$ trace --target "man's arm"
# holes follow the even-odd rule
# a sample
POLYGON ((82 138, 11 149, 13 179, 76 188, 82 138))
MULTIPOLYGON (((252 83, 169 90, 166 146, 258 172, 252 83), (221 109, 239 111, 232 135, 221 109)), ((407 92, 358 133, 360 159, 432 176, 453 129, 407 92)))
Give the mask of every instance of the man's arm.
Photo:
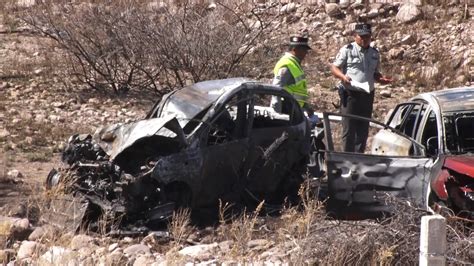
POLYGON ((347 60, 348 56, 347 54, 349 45, 348 45, 341 48, 336 56, 335 60, 330 66, 331 73, 338 79, 342 81, 344 83, 350 83, 351 80, 352 79, 344 74, 342 69, 344 69, 347 64, 347 60))
POLYGON ((382 84, 388 84, 394 81, 393 80, 391 77, 390 77, 382 75, 380 72, 375 72, 374 75, 375 82, 376 81, 382 84))
POLYGON ((331 64, 330 67, 330 69, 333 75, 344 83, 350 83, 351 79, 350 77, 345 75, 339 67, 333 64, 331 64))
POLYGON ((294 80, 291 74, 291 73, 287 67, 283 67, 281 68, 280 68, 277 74, 274 78, 272 84, 281 87, 283 87, 290 84, 294 83, 294 80))
MULTIPOLYGON (((384 84, 388 84, 392 82, 393 80, 391 77, 385 76, 380 73, 380 61, 377 61, 376 69, 374 75, 374 80, 379 83, 384 84)), ((378 50, 376 50, 377 52, 378 54, 378 50)), ((380 58, 379 56, 378 58, 380 58)))

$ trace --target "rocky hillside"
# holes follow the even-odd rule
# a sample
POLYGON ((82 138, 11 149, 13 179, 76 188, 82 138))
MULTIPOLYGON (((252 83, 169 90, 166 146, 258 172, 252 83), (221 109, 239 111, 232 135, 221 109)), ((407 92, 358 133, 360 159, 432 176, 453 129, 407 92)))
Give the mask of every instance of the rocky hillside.
MULTIPOLYGON (((248 216, 214 227, 196 229, 184 219, 168 231, 154 232, 146 236, 117 238, 101 235, 88 235, 87 229, 78 235, 57 231, 37 219, 42 192, 41 183, 52 166, 58 164, 59 154, 68 136, 74 133, 90 132, 100 125, 142 118, 157 96, 131 90, 125 97, 96 92, 84 85, 71 87, 61 69, 62 52, 48 39, 35 33, 11 13, 3 12, 0 17, 0 244, 0 262, 11 265, 22 263, 60 264, 64 263, 152 265, 191 262, 200 263, 274 262, 345 264, 382 263, 416 263, 419 212, 412 210, 397 220, 397 225, 386 225, 373 222, 344 222, 328 220, 324 215, 318 202, 307 200, 306 211, 289 209, 279 218, 248 216)), ((377 87, 374 117, 379 119, 398 102, 419 93, 449 87, 474 86, 474 7, 455 1, 442 5, 422 5, 415 0, 408 3, 377 3, 365 4, 348 2, 304 4, 280 0, 260 3, 255 11, 268 19, 271 34, 254 48, 254 55, 264 54, 263 60, 252 61, 252 77, 267 81, 271 81, 273 65, 284 51, 288 36, 303 32, 310 36, 313 49, 304 63, 312 96, 312 102, 318 111, 335 110, 333 105, 339 100, 333 88, 335 81, 331 76, 328 66, 340 48, 351 41, 350 31, 357 21, 370 21, 374 27, 374 45, 382 54, 382 72, 397 79, 394 84, 377 87)), ((451 231, 449 238, 451 263, 460 264, 474 261, 472 232, 464 235, 451 231)), ((34 8, 34 1, 18 1, 23 7, 34 8)), ((454 229, 457 225, 456 221, 451 221, 454 229)))

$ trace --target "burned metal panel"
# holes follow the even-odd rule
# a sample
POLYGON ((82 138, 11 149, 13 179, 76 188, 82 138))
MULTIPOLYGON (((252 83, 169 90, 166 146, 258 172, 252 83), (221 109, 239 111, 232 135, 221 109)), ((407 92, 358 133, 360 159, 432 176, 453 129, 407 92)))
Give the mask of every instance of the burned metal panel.
POLYGON ((184 145, 185 143, 184 134, 178 124, 175 117, 171 115, 163 118, 156 118, 147 120, 143 120, 136 122, 122 125, 120 124, 114 125, 100 130, 94 134, 94 141, 99 144, 102 149, 109 155, 111 160, 112 160, 124 150, 133 145, 138 140, 155 135, 159 132, 166 137, 175 138, 184 145), (163 130, 163 128, 169 126, 168 130, 163 130))
POLYGON ((174 181, 183 181, 193 187, 195 186, 199 186, 198 182, 198 178, 200 177, 203 164, 203 156, 201 150, 196 148, 188 149, 176 154, 171 155, 162 157, 157 161, 155 166, 153 169, 152 177, 157 180, 161 183, 166 184, 170 183, 174 181))
POLYGON ((281 136, 274 139, 274 141, 269 144, 263 141, 258 146, 256 142, 252 143, 250 160, 251 164, 249 171, 247 172, 248 186, 252 192, 263 195, 276 190, 281 180, 290 170, 287 165, 293 165, 295 158, 288 158, 288 150, 296 147, 290 145, 289 134, 285 131, 279 135, 281 136))
POLYGON ((436 98, 441 108, 442 112, 465 111, 466 110, 474 110, 474 87, 466 87, 462 88, 457 88, 442 90, 434 92, 427 93, 427 95, 431 95, 436 98))
POLYGON ((372 142, 371 149, 371 154, 390 156, 408 156, 410 149, 412 146, 412 142, 409 140, 399 135, 388 130, 380 130, 374 137, 372 142))
POLYGON ((216 80, 200 82, 184 88, 170 95, 163 104, 160 115, 161 117, 169 114, 173 114, 180 118, 193 118, 200 112, 214 103, 224 94, 237 88, 244 83, 252 80, 241 78, 230 78, 232 79, 216 80))
POLYGON ((204 159, 204 163, 202 171, 202 186, 195 188, 196 194, 195 203, 202 206, 212 205, 216 206, 217 200, 220 199, 224 202, 238 202, 243 188, 246 184, 245 179, 245 171, 243 167, 248 155, 249 150, 248 141, 248 137, 215 145, 210 145, 202 149, 204 159))
POLYGON ((390 206, 385 205, 385 198, 387 194, 395 197, 404 198, 409 200, 420 206, 425 206, 429 182, 429 177, 432 164, 432 158, 403 158, 399 157, 393 158, 382 156, 345 153, 327 152, 326 157, 328 176, 328 184, 330 201, 334 202, 333 207, 338 206, 336 211, 349 212, 352 210, 367 212, 390 212, 390 206))
POLYGON ((42 213, 41 219, 46 222, 51 224, 68 232, 76 232, 83 224, 83 220, 89 205, 89 202, 84 198, 77 196, 70 195, 66 194, 61 195, 53 196, 49 200, 49 205, 48 203, 42 213))
MULTIPOLYGON (((333 134, 334 134, 333 129, 331 126, 331 122, 334 121, 339 122, 343 120, 340 118, 348 118, 363 121, 369 122, 369 127, 373 127, 380 132, 386 131, 395 134, 395 135, 390 138, 392 139, 399 138, 395 136, 397 135, 401 138, 405 139, 407 141, 397 140, 401 146, 405 146, 410 142, 410 148, 414 148, 410 153, 415 156, 425 156, 426 152, 426 148, 421 144, 411 137, 388 125, 372 119, 364 117, 353 115, 333 113, 329 112, 323 112, 323 118, 325 141, 327 146, 327 150, 333 152, 335 151, 335 148, 333 134)), ((375 147, 383 147, 387 149, 392 147, 392 143, 385 143, 392 140, 383 137, 385 133, 381 133, 382 137, 375 138, 375 147)), ((374 149, 370 150, 376 154, 380 154, 380 152, 374 149)), ((404 147, 399 147, 402 153, 406 148, 404 147)), ((396 152, 389 152, 392 153, 398 153, 396 152)))

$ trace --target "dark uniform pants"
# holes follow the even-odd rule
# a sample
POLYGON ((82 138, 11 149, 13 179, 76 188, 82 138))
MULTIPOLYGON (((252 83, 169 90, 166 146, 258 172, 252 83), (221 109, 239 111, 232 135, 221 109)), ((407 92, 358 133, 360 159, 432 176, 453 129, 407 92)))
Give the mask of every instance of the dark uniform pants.
MULTIPOLYGON (((347 152, 357 152, 364 153, 368 136, 369 122, 365 121, 342 117, 343 132, 342 132, 343 150, 347 152)), ((346 99, 345 104, 341 104, 341 113, 371 118, 374 98, 374 90, 369 94, 357 91, 345 90, 346 96, 345 94, 346 99)))

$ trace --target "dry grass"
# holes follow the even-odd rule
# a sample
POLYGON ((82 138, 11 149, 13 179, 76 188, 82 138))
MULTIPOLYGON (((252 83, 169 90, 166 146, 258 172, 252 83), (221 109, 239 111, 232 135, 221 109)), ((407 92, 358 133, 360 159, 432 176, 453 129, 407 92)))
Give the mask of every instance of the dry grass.
POLYGON ((173 245, 179 247, 183 245, 187 240, 190 235, 195 228, 191 224, 191 213, 190 209, 184 208, 186 209, 179 209, 173 213, 171 220, 168 227, 169 233, 173 240, 173 245))
POLYGON ((253 239, 256 232, 256 226, 259 220, 259 216, 264 206, 264 201, 260 202, 253 212, 248 212, 246 208, 239 214, 235 214, 231 213, 233 205, 220 201, 219 212, 219 225, 217 229, 218 238, 221 240, 231 240, 231 246, 227 256, 232 259, 239 259, 242 261, 248 261, 249 258, 245 256, 249 254, 248 242, 253 239))

